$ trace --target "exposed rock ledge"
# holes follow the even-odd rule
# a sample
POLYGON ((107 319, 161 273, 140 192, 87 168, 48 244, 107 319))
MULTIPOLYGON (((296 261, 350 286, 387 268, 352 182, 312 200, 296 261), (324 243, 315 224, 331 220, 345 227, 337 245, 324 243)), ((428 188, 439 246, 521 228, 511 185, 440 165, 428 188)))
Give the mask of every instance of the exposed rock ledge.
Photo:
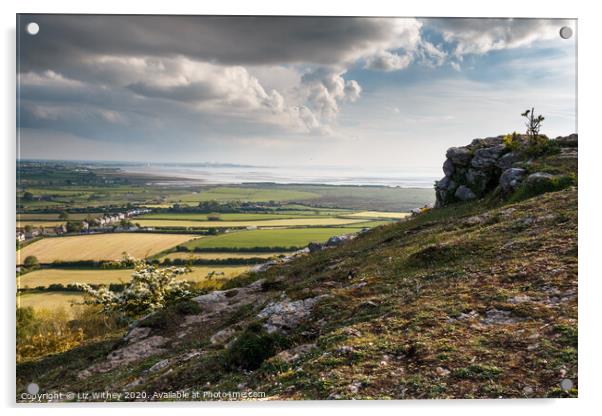
MULTIPOLYGON (((533 181, 546 180, 545 173, 537 172, 527 176, 527 169, 520 167, 522 163, 527 162, 528 158, 518 152, 512 151, 504 144, 503 136, 475 139, 468 145, 460 147, 453 147, 447 150, 446 159, 443 165, 444 177, 435 183, 436 197, 436 207, 441 207, 454 202, 471 200, 479 198, 499 187, 500 192, 509 193, 516 189, 524 180, 533 181)), ((563 153, 571 154, 576 153, 578 138, 576 133, 571 135, 554 139, 562 149, 563 153)))

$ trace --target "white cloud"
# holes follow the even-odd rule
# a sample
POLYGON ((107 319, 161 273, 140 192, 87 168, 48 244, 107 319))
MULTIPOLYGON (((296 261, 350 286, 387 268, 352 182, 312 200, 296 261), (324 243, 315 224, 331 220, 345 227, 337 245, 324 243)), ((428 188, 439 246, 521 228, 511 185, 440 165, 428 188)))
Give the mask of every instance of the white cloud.
POLYGON ((491 51, 531 46, 535 42, 555 39, 559 39, 559 31, 562 26, 574 26, 573 21, 550 19, 496 19, 482 18, 474 19, 453 18, 449 19, 430 19, 426 21, 436 29, 440 31, 445 41, 454 45, 453 53, 457 58, 469 54, 484 54, 491 51))
POLYGON ((408 54, 400 55, 386 51, 383 51, 368 59, 365 67, 369 69, 374 69, 386 71, 390 71, 401 70, 407 68, 412 61, 412 55, 408 54))

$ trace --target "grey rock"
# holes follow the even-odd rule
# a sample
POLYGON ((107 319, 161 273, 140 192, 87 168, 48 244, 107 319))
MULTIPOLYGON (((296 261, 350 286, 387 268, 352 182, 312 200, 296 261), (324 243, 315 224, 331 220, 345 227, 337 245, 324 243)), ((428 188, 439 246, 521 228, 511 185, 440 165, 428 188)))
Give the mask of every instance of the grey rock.
POLYGON ((154 355, 158 355, 166 352, 167 350, 161 347, 169 341, 161 336, 151 336, 137 342, 130 343, 123 347, 109 353, 105 360, 93 365, 77 374, 80 379, 84 379, 95 373, 105 373, 117 368, 149 357, 154 355))
POLYGON ((147 327, 134 327, 133 329, 129 331, 127 335, 123 338, 130 343, 137 342, 144 338, 145 338, 150 334, 151 330, 151 328, 147 327))
POLYGON ((295 328, 299 323, 310 315, 313 308, 316 303, 328 295, 321 295, 316 297, 293 301, 287 298, 279 302, 273 302, 266 306, 257 316, 260 319, 266 319, 264 327, 268 333, 295 328))
POLYGON ((162 360, 153 365, 148 371, 151 373, 157 372, 165 368, 169 365, 169 360, 167 359, 163 359, 165 360, 162 360))
POLYGON ((318 251, 323 249, 323 245, 319 243, 314 242, 310 242, 307 247, 308 248, 310 253, 318 251))
POLYGON ((513 317, 511 311, 499 310, 494 308, 486 311, 485 316, 481 321, 482 323, 490 325, 501 324, 510 324, 519 322, 521 319, 517 317, 513 317))
POLYGON ((454 195, 455 197, 461 201, 467 201, 476 199, 477 197, 476 195, 471 189, 464 185, 460 185, 462 186, 458 187, 454 195))
POLYGON ((232 338, 232 337, 236 332, 236 330, 232 328, 227 328, 220 331, 219 331, 212 336, 211 335, 210 342, 214 345, 219 345, 223 344, 227 341, 232 338))
POLYGON ((499 182, 501 188, 504 193, 509 193, 515 190, 520 184, 524 178, 527 173, 525 169, 519 168, 510 168, 505 170, 500 177, 499 182))
POLYGON ((454 165, 461 165, 465 166, 468 165, 473 156, 471 151, 465 147, 452 147, 447 150, 446 155, 447 159, 451 160, 454 165))
POLYGON ((487 147, 504 144, 503 143, 503 137, 505 136, 498 136, 494 137, 482 138, 477 138, 472 141, 470 145, 472 147, 482 147, 487 146, 487 147))
POLYGON ((455 169, 452 160, 448 159, 447 158, 443 165, 443 171, 446 177, 449 177, 454 173, 455 169))
POLYGON ((531 174, 525 179, 525 183, 531 186, 535 186, 544 184, 551 183, 552 180, 554 176, 550 174, 542 172, 538 172, 531 174))
POLYGON ((513 152, 508 152, 500 157, 497 161, 496 163, 497 167, 503 171, 507 170, 511 167, 516 163, 521 160, 521 158, 517 153, 513 152))
POLYGON ((467 183, 473 191, 480 194, 486 190, 488 184, 491 179, 491 175, 484 171, 472 168, 467 171, 466 175, 466 179, 467 183))
POLYGON ((555 139, 558 144, 562 147, 578 147, 578 135, 576 134, 571 134, 571 135, 564 137, 560 136, 555 139))
POLYGON ((276 355, 275 358, 285 362, 290 363, 295 361, 301 358, 316 348, 316 344, 310 343, 306 344, 303 344, 293 348, 281 352, 276 355))
POLYGON ((483 148, 476 150, 474 157, 471 161, 471 166, 478 169, 491 169, 495 167, 497 161, 507 150, 504 145, 498 145, 496 146, 483 148))
POLYGON ((349 235, 334 236, 327 240, 326 245, 327 247, 337 246, 341 244, 354 238, 354 235, 348 234, 349 235))

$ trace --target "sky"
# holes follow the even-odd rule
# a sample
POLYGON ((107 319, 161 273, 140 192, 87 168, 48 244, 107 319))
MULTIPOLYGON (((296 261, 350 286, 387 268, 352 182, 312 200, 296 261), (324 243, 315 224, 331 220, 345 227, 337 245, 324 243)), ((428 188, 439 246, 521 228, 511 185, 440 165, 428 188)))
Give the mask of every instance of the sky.
POLYGON ((575 20, 531 19, 284 17, 61 15, 20 15, 18 21, 17 73, 18 158, 195 163, 233 163, 268 166, 335 166, 371 168, 390 167, 406 171, 440 168, 446 148, 468 144, 472 139, 526 130, 520 114, 531 106, 546 117, 541 131, 551 137, 576 132, 576 34, 569 39, 559 37, 560 27, 569 26, 576 32, 575 20), (37 22, 40 29, 35 37, 25 31, 28 23, 37 22))

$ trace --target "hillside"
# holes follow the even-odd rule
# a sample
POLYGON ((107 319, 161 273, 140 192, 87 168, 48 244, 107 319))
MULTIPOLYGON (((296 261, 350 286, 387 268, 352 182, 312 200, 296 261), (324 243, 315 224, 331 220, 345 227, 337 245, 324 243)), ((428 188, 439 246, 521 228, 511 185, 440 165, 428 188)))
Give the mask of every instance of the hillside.
POLYGON ((455 164, 446 186, 437 185, 439 207, 396 224, 377 227, 337 247, 320 249, 287 263, 233 279, 222 288, 158 312, 136 323, 124 338, 111 339, 17 366, 17 393, 33 380, 46 392, 141 392, 134 396, 114 398, 118 400, 216 399, 217 392, 263 392, 268 400, 302 399, 563 397, 577 395, 577 137, 573 141, 562 138, 532 154, 517 146, 513 151, 500 137, 448 155, 470 154, 455 164), (474 197, 464 198, 457 188, 473 186, 465 177, 470 169, 489 173, 481 189, 470 189, 474 197), (477 169, 471 160, 496 146, 506 146, 477 169), (512 150, 516 158, 502 169, 497 161, 512 150), (504 174, 511 169, 521 170, 506 183, 504 174), (560 381, 570 379, 574 387, 562 391, 560 381), (457 181, 450 194, 450 179, 457 181))

